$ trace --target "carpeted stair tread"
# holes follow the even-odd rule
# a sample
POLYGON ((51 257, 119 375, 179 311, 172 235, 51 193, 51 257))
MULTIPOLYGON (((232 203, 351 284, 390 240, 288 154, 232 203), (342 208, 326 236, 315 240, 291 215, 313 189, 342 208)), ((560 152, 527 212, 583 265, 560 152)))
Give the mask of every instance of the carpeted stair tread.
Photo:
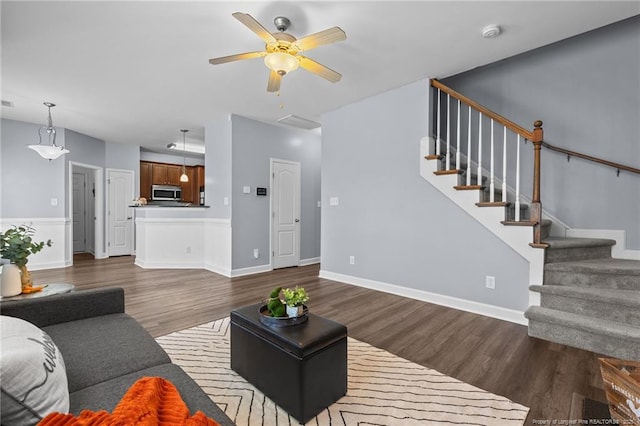
POLYGON ((590 247, 611 246, 615 245, 617 241, 610 239, 582 238, 551 237, 544 240, 544 242, 549 244, 550 249, 584 248, 590 247))
POLYGON ((529 287, 530 291, 567 297, 571 297, 600 302, 615 304, 619 306, 623 306, 636 307, 640 310, 640 291, 632 290, 607 289, 595 288, 574 287, 558 285, 532 285, 529 287))
POLYGON ((525 312, 525 317, 529 319, 529 336, 540 338, 606 355, 624 359, 640 359, 640 327, 628 325, 620 322, 605 320, 536 306, 532 306, 525 312))
POLYGON ((531 320, 535 320, 554 323, 568 327, 603 335, 627 339, 636 341, 640 346, 640 327, 631 326, 619 322, 587 317, 585 316, 537 306, 531 306, 525 313, 525 317, 531 320))
POLYGON ((636 260, 608 258, 606 259, 595 259, 563 262, 551 263, 545 265, 545 271, 566 271, 581 272, 601 274, 613 274, 636 275, 640 278, 640 261, 636 260))

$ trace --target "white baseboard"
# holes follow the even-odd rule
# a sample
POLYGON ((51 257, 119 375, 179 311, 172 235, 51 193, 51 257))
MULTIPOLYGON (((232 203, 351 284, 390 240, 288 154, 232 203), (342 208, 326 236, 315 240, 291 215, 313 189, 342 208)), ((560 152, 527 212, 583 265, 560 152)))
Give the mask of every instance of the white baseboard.
POLYGON ((626 248, 626 230, 604 230, 582 229, 568 229, 566 235, 567 237, 582 238, 596 238, 611 239, 616 241, 616 244, 612 248, 612 258, 624 259, 640 260, 640 250, 631 250, 626 248))
POLYGON ((259 265, 258 266, 235 269, 231 270, 230 277, 237 277, 249 275, 271 271, 272 269, 271 265, 259 265))
POLYGON ((232 272, 230 269, 209 263, 205 263, 205 269, 211 272, 230 278, 232 277, 232 272))
POLYGON ((358 277, 341 274, 328 271, 320 270, 319 277, 330 280, 337 281, 358 286, 414 299, 443 306, 489 317, 524 325, 528 324, 523 312, 505 308, 433 293, 424 291, 358 277))
POLYGON ((301 259, 298 266, 306 266, 320 263, 320 257, 315 257, 313 258, 301 259))
POLYGON ((203 269, 203 266, 201 262, 178 262, 156 261, 158 262, 150 261, 145 261, 136 256, 134 264, 140 267, 147 269, 203 269))

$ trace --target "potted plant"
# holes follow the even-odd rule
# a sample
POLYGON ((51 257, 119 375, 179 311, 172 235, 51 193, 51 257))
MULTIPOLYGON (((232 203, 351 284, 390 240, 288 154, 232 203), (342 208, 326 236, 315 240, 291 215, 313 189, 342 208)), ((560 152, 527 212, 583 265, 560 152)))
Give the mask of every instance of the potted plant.
POLYGON ((289 317, 297 317, 303 314, 304 308, 304 304, 310 299, 304 288, 297 286, 293 288, 285 288, 283 291, 284 299, 286 306, 286 310, 289 317))
MULTIPOLYGON (((29 256, 42 250, 46 244, 49 248, 52 244, 51 240, 36 242, 32 240, 35 233, 35 229, 27 225, 14 226, 0 234, 0 257, 8 260, 19 268, 21 272, 21 290, 32 286, 32 280, 29 272, 26 266, 29 256)), ((5 273, 3 270, 3 277, 5 273)))
POLYGON ((282 289, 281 286, 273 289, 269 296, 269 299, 267 299, 267 308, 269 313, 271 317, 286 317, 286 312, 285 307, 280 299, 280 293, 282 289))

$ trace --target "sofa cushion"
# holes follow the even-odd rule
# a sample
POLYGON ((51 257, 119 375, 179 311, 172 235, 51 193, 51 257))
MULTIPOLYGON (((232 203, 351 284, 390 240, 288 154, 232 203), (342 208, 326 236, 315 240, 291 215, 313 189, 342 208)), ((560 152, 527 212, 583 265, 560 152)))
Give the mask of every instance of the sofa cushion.
POLYGON ((69 407, 69 396, 64 361, 62 355, 49 335, 34 325, 21 319, 8 316, 0 316, 0 374, 2 378, 1 389, 1 425, 32 425, 51 412, 67 412, 69 407))
POLYGON ((168 355, 139 323, 127 314, 120 313, 90 318, 53 325, 44 328, 59 348, 66 362, 69 387, 69 393, 116 377, 153 366, 170 362, 168 355))
POLYGON ((85 409, 93 411, 105 410, 109 412, 113 410, 130 387, 139 379, 143 377, 161 377, 171 382, 178 390, 181 397, 189 409, 191 414, 201 410, 208 417, 213 419, 223 426, 233 426, 234 424, 224 413, 180 367, 174 364, 162 364, 109 380, 71 393, 70 398, 70 413, 78 415, 85 409))

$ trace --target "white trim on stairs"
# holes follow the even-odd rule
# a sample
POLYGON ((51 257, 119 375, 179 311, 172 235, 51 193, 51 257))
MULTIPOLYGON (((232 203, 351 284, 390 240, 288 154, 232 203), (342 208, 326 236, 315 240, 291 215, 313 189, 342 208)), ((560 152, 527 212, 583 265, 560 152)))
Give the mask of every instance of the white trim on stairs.
POLYGON ((345 283, 397 295, 464 311, 523 325, 527 325, 527 321, 524 316, 524 312, 487 304, 457 298, 391 284, 343 274, 320 270, 319 277, 326 279, 345 283))

